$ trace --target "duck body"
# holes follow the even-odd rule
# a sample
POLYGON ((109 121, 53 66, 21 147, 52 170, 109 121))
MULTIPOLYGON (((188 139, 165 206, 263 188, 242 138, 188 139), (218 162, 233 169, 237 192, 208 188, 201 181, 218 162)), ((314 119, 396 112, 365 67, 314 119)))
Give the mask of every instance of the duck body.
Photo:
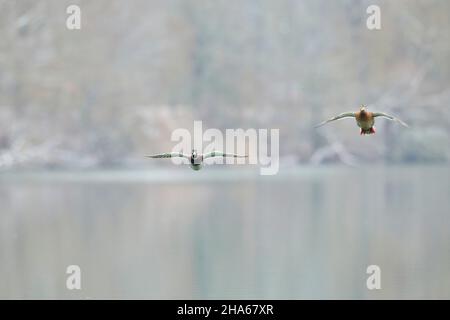
POLYGON ((191 164, 190 167, 195 171, 197 171, 201 169, 202 167, 202 165, 200 164, 191 164))
POLYGON ((375 132, 374 124, 375 122, 374 117, 372 112, 369 112, 362 108, 359 111, 355 113, 355 117, 358 127, 360 127, 361 128, 360 133, 361 135, 368 134, 374 134, 375 132))

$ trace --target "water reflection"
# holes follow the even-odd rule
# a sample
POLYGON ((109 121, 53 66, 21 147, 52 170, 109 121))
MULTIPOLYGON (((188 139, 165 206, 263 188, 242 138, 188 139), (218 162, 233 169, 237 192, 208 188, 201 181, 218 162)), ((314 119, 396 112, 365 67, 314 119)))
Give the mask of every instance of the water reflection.
POLYGON ((306 298, 450 298, 450 174, 447 167, 310 168, 282 171, 275 177, 261 177, 255 172, 232 168, 194 172, 190 170, 147 172, 104 172, 88 174, 4 174, 0 176, 0 298, 306 298), (72 263, 82 268, 82 291, 68 291, 65 287, 65 268, 72 263), (366 267, 371 264, 380 265, 382 272, 382 291, 366 290, 366 267))

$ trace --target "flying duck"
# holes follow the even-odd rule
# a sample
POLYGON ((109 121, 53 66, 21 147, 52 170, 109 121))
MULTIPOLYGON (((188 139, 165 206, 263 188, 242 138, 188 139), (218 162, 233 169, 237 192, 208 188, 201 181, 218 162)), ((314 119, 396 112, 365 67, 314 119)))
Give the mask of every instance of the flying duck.
POLYGON ((370 134, 375 134, 375 129, 374 125, 375 121, 375 117, 383 117, 393 121, 395 121, 408 128, 408 125, 399 119, 397 118, 382 112, 369 112, 364 105, 361 105, 360 110, 356 112, 348 112, 342 113, 315 126, 316 128, 324 125, 332 121, 339 120, 344 118, 348 118, 352 117, 356 119, 356 123, 360 128, 360 135, 370 134))
POLYGON ((215 157, 226 157, 243 158, 248 156, 246 155, 242 155, 230 154, 217 151, 213 151, 209 153, 203 154, 198 154, 194 148, 189 156, 180 152, 165 153, 153 155, 145 156, 151 158, 166 158, 181 157, 189 159, 191 168, 196 171, 201 170, 204 159, 215 157))

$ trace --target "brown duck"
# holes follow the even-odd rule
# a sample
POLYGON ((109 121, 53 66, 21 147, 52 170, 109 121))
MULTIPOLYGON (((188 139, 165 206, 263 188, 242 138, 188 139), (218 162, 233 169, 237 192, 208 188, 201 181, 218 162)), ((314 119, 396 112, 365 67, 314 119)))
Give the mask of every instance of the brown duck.
POLYGON ((324 125, 332 121, 339 120, 344 118, 348 118, 352 117, 356 119, 356 123, 360 128, 360 135, 370 134, 375 134, 375 129, 374 125, 376 117, 383 117, 393 121, 395 121, 408 128, 408 125, 399 119, 397 118, 382 112, 369 112, 364 105, 361 105, 360 110, 356 112, 346 112, 325 121, 317 125, 316 128, 324 125))

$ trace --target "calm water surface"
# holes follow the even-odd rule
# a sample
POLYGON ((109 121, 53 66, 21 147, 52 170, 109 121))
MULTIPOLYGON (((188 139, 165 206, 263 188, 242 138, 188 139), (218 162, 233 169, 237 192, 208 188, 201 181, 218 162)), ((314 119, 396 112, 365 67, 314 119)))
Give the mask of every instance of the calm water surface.
POLYGON ((59 173, 0 173, 0 298, 200 298, 350 298, 363 299, 394 298, 450 298, 450 171, 448 167, 413 167, 313 168, 287 169, 272 177, 259 176, 257 171, 244 171, 238 168, 206 168, 198 173, 185 168, 155 171, 59 173), (82 271, 82 290, 68 291, 65 286, 67 265, 78 264, 82 271), (369 291, 366 287, 366 267, 372 263, 381 267, 382 290, 369 291))

